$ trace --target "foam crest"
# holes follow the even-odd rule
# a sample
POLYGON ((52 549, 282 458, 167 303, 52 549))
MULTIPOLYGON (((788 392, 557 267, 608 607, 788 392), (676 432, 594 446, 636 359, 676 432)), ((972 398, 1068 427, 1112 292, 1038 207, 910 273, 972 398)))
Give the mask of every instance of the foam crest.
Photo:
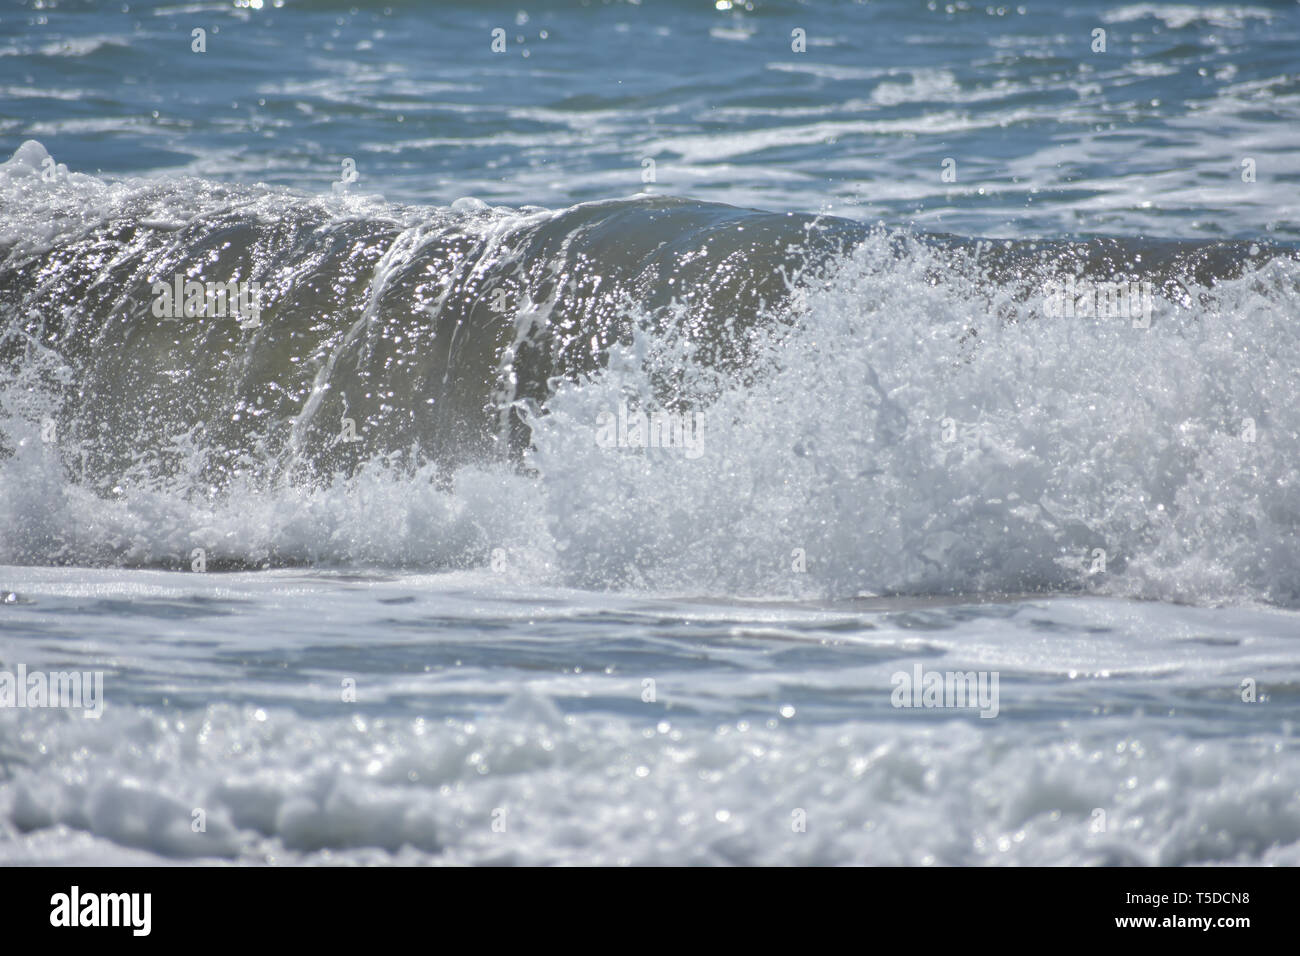
POLYGON ((1296 264, 1278 260, 1249 275, 1208 288, 1189 282, 1193 306, 1158 298, 1150 329, 1119 318, 1044 319, 1040 302, 982 281, 978 267, 914 243, 900 260, 879 236, 858 248, 828 279, 800 290, 790 308, 791 328, 776 324, 749 381, 726 389, 706 408, 704 453, 697 461, 668 449, 603 449, 592 440, 593 422, 630 394, 648 398, 654 385, 642 362, 629 356, 595 382, 560 388, 534 426, 535 462, 549 490, 557 549, 579 581, 785 593, 940 592, 1091 588, 1172 600, 1211 601, 1251 596, 1292 604, 1300 597, 1299 503, 1295 457, 1300 426, 1294 374, 1300 347, 1292 317, 1299 306, 1296 264), (794 571, 798 549, 807 559, 807 574, 794 571))

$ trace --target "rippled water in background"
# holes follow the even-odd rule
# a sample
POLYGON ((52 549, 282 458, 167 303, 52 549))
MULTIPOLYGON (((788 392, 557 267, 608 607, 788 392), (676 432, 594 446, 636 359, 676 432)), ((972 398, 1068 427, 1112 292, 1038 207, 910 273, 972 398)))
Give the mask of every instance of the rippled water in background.
POLYGON ((261 10, 240 3, 148 4, 49 3, 8 10, 0 19, 0 62, 5 63, 0 132, 11 145, 35 137, 72 170, 120 175, 149 172, 327 191, 346 156, 356 159, 360 189, 404 202, 444 204, 468 195, 493 203, 561 205, 640 192, 643 159, 655 159, 656 192, 777 210, 823 211, 979 235, 1141 234, 1177 237, 1299 237, 1300 19, 1295 4, 1157 4, 790 3, 716 4, 691 0, 642 3, 267 3, 261 10), (1237 175, 1244 156, 1257 160, 1259 183, 1248 188, 1237 175), (196 26, 209 30, 207 54, 191 53, 189 34, 196 26), (940 162, 957 159, 958 183, 940 182, 940 162), (1107 53, 1093 54, 1091 30, 1107 30, 1107 53), (506 53, 491 53, 492 29, 505 30, 506 53), (806 30, 807 53, 791 52, 794 29, 806 30))
POLYGON ((0 862, 947 864, 1300 864, 1300 263, 1300 8, 1296 4, 590 3, 28 4, 0 12, 0 175, 0 669, 104 671, 105 714, 0 707, 0 862), (175 275, 265 282, 264 323, 154 320, 151 282, 175 275), (600 447, 594 423, 626 400, 705 414, 701 456, 600 447), (1153 281, 1155 322, 1044 316, 1043 283, 1073 274, 1153 281), (998 674, 998 712, 895 707, 894 681, 915 669, 998 674), (333 433, 351 415, 364 440, 341 449, 333 433), (212 561, 206 574, 186 572, 196 547, 212 561), (349 158, 359 180, 334 190, 349 158))

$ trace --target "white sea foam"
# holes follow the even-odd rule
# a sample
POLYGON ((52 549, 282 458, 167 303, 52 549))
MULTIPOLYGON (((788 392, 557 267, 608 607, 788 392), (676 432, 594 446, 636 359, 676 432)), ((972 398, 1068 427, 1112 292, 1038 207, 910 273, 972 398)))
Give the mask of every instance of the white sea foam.
POLYGON ((1051 731, 977 730, 962 722, 903 727, 871 722, 788 728, 780 718, 680 729, 672 721, 613 721, 597 715, 563 717, 544 700, 517 697, 498 713, 477 719, 336 718, 306 721, 291 712, 220 705, 174 717, 126 711, 92 724, 0 716, 9 781, 0 783, 0 862, 122 863, 139 850, 154 858, 264 862, 365 862, 822 865, 1115 864, 1170 865, 1243 862, 1300 865, 1300 816, 1295 799, 1298 756, 1287 738, 1185 742, 1133 720, 1063 738, 1051 731), (204 831, 194 830, 195 810, 203 812, 204 831))

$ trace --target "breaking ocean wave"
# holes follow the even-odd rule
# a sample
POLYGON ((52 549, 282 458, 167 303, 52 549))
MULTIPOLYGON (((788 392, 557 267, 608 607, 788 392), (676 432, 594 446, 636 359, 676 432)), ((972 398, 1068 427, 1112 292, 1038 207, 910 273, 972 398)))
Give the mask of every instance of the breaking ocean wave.
POLYGON ((1013 241, 916 234, 824 216, 777 214, 655 196, 588 203, 557 211, 460 201, 447 208, 400 206, 343 191, 321 196, 192 180, 109 182, 59 169, 33 141, 2 166, 3 440, 4 562, 186 567, 195 548, 215 567, 364 564, 432 569, 486 566, 495 554, 551 585, 773 596, 1091 591, 1205 604, 1257 599, 1290 606, 1300 600, 1300 480, 1295 469, 1300 253, 1286 244, 1120 239, 1013 241))

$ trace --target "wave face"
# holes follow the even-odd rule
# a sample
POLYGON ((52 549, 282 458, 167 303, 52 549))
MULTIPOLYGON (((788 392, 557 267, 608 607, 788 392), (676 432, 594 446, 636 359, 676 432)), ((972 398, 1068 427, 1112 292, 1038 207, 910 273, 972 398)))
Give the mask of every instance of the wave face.
MULTIPOLYGON (((44 362, 55 380, 65 368, 59 424, 76 449, 88 453, 91 480, 112 487, 119 472, 184 434, 208 452, 204 479, 217 482, 249 469, 265 477, 305 468, 330 473, 383 453, 454 465, 527 440, 505 419, 512 402, 546 399, 550 377, 593 372, 615 340, 629 341, 636 317, 658 313, 677 300, 688 302, 691 318, 673 325, 711 350, 718 365, 739 362, 743 330, 784 288, 773 271, 863 231, 847 221, 822 229, 811 220, 665 198, 586 204, 561 212, 493 209, 469 199, 442 210, 402 209, 371 200, 309 199, 280 192, 191 182, 113 188, 85 176, 53 188, 39 177, 49 154, 32 141, 5 166, 5 214, 11 223, 0 287, 7 319, 5 357, 17 374, 44 362), (187 283, 256 283, 256 316, 240 313, 223 299, 199 300, 192 316, 183 314, 187 283), (354 423, 343 441, 343 419, 354 423)), ((150 473, 169 476, 194 464, 162 456, 149 462, 150 473)))
POLYGON ((214 567, 298 563, 457 567, 491 563, 558 585, 796 596, 1087 589, 1199 603, 1255 599, 1300 603, 1300 493, 1297 476, 1300 267, 1295 249, 1244 242, 1186 243, 1143 240, 990 241, 886 232, 844 219, 768 213, 656 196, 578 205, 561 211, 493 208, 469 199, 435 210, 342 193, 320 197, 189 179, 109 183, 63 170, 47 183, 45 149, 28 142, 0 170, 0 455, 0 562, 184 566, 199 547, 214 567), (256 312, 171 317, 159 295, 183 283, 257 283, 256 312), (1144 317, 1113 316, 1117 288, 1149 306, 1144 317))

